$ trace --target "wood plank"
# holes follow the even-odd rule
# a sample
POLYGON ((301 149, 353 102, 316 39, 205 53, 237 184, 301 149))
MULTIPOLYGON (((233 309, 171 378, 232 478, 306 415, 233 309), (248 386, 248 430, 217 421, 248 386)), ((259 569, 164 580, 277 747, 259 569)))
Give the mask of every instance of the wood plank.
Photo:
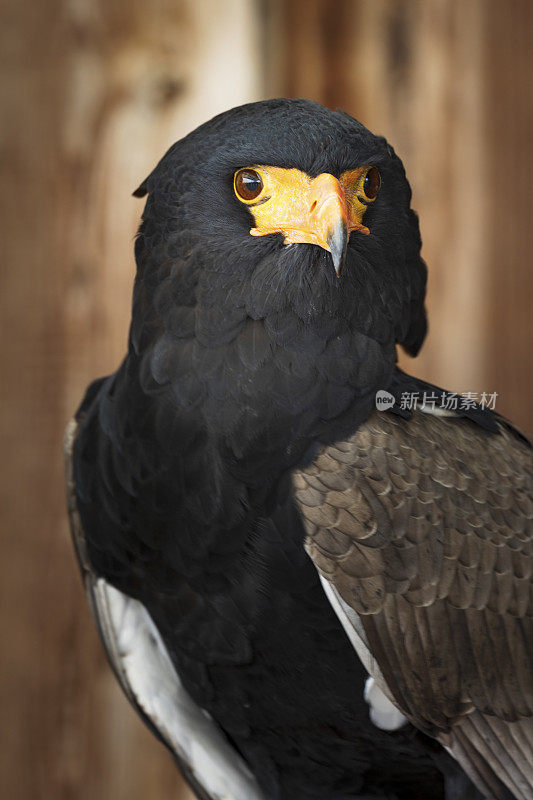
POLYGON ((1 597, 5 663, 2 667, 1 797, 24 799, 129 800, 190 797, 168 753, 148 732, 123 697, 105 661, 84 597, 67 531, 61 457, 62 432, 90 379, 115 369, 125 352, 134 269, 133 238, 143 204, 130 195, 172 142, 215 113, 253 98, 258 87, 255 6, 241 0, 220 4, 214 0, 164 0, 95 2, 50 0, 16 10, 14 4, 3 2, 2 50, 4 59, 2 139, 3 191, 0 198, 4 228, 0 305, 3 335, 0 354, 4 394, 0 419, 0 444, 5 463, 0 492, 3 545, 1 597))
POLYGON ((528 228, 531 211, 531 145, 532 105, 528 89, 533 37, 531 2, 519 0, 503 5, 492 0, 341 0, 290 0, 273 4, 277 24, 269 26, 270 49, 284 65, 271 73, 269 93, 311 97, 333 108, 341 106, 375 132, 385 135, 402 158, 413 189, 413 205, 420 215, 424 257, 429 267, 428 304, 431 331, 417 362, 401 357, 404 368, 456 391, 499 392, 497 409, 532 431, 530 349, 532 336, 529 296, 532 288, 528 228), (497 174, 507 164, 514 197, 503 207, 497 174))
POLYGON ((490 0, 484 35, 485 46, 484 57, 487 158, 487 213, 484 230, 488 260, 487 289, 488 302, 485 311, 487 321, 488 383, 501 390, 500 409, 533 435, 533 372, 532 368, 533 322, 531 299, 533 295, 533 280, 531 234, 531 218, 533 211, 533 106, 531 88, 531 66, 533 62, 533 5, 527 0, 513 0, 504 6, 494 0, 490 0))

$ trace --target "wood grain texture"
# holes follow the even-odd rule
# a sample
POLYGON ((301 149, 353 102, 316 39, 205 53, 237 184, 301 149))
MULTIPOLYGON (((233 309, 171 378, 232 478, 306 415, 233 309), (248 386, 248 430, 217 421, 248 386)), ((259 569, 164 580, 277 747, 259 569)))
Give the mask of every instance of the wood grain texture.
POLYGON ((148 732, 125 700, 108 666, 87 607, 67 530, 61 458, 62 433, 90 380, 116 368, 125 351, 134 268, 133 238, 143 204, 130 196, 171 143, 220 110, 253 99, 257 89, 254 7, 244 0, 232 0, 223 6, 214 0, 159 0, 155 2, 96 2, 49 0, 23 8, 3 2, 2 156, 3 190, 0 198, 4 228, 1 271, 2 368, 1 449, 4 463, 1 490, 2 568, 2 725, 0 749, 0 796, 25 800, 190 798, 168 753, 148 732))
POLYGON ((415 363, 404 357, 403 366, 428 380, 458 391, 498 392, 497 408, 524 428, 533 430, 530 293, 531 285, 529 223, 532 207, 532 166, 533 105, 527 86, 533 48, 532 6, 527 0, 515 0, 504 7, 495 0, 384 0, 289 0, 272 4, 278 24, 270 24, 268 39, 278 69, 270 71, 269 93, 312 97, 332 107, 341 106, 375 132, 386 136, 403 160, 413 189, 413 205, 420 215, 424 257, 429 267, 428 302, 430 332, 423 350, 415 363), (509 183, 509 191, 504 193, 502 183, 509 183))

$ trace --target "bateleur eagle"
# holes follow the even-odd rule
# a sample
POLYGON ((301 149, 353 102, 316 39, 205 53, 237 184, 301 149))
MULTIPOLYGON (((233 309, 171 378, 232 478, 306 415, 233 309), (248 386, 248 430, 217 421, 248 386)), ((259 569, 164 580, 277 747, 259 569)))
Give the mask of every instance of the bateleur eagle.
POLYGON ((333 112, 311 101, 278 99, 243 106, 221 114, 172 146, 135 194, 147 199, 135 247, 137 270, 127 356, 115 373, 91 384, 66 436, 69 510, 75 544, 92 610, 110 661, 123 690, 154 733, 169 747, 197 796, 203 800, 460 800, 530 800, 533 796, 533 662, 531 612, 532 451, 527 439, 503 418, 475 404, 452 406, 452 396, 403 373, 397 366, 397 345, 415 356, 424 341, 426 268, 420 256, 421 239, 402 163, 389 144, 342 111, 333 112), (406 407, 405 395, 419 398, 416 407, 406 407))

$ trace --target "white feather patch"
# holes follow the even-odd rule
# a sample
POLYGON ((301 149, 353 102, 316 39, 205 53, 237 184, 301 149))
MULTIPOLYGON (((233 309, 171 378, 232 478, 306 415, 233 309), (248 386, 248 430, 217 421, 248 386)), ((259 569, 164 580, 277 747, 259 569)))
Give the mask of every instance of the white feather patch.
POLYGON ((345 602, 332 584, 319 573, 320 580, 326 596, 335 612, 356 652, 370 676, 365 685, 364 696, 370 707, 370 719, 377 727, 386 730, 395 730, 406 724, 408 720, 392 702, 392 695, 377 663, 369 649, 365 633, 358 614, 345 602), (368 685, 371 679, 372 684, 368 685))
POLYGON ((369 715, 371 720, 375 726, 383 730, 392 731, 397 730, 406 724, 407 718, 397 709, 380 688, 373 677, 368 677, 365 683, 364 697, 370 708, 369 715))
POLYGON ((190 767, 196 778, 214 800, 265 800, 253 776, 245 763, 224 737, 210 715, 195 704, 184 688, 157 629, 145 607, 139 602, 123 594, 102 579, 98 579, 93 585, 95 603, 110 655, 127 686, 144 712, 175 751, 190 767))
POLYGON ((429 404, 423 404, 417 406, 417 409, 427 414, 436 416, 441 417, 452 417, 459 418, 459 414, 458 414, 452 410, 442 408, 429 404))

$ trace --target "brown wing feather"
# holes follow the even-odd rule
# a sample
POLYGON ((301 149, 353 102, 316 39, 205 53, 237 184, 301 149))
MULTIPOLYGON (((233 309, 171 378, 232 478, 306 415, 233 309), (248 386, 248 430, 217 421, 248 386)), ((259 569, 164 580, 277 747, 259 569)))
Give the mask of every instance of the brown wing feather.
MULTIPOLYGON (((530 446, 503 424, 499 434, 489 433, 466 420, 445 418, 416 411, 409 420, 376 411, 351 440, 325 448, 311 466, 295 475, 295 493, 307 526, 307 550, 323 577, 331 583, 337 595, 359 615, 367 646, 399 708, 417 725, 463 755, 473 749, 478 760, 480 744, 485 741, 483 757, 517 797, 532 797, 533 681, 532 635, 533 597, 530 580, 533 569, 533 460, 530 446), (509 738, 507 754, 494 752, 494 740, 502 736, 503 724, 509 738)), ((490 796, 505 797, 493 787, 486 790, 490 796)))

